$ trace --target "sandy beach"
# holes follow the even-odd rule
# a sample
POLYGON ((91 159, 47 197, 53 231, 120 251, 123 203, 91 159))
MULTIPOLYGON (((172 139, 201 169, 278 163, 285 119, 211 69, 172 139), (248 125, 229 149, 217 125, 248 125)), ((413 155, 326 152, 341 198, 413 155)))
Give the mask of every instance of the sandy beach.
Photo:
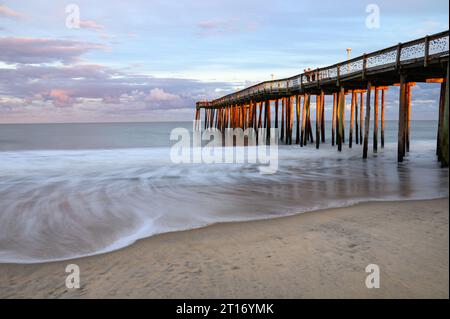
POLYGON ((351 207, 330 209, 268 220, 218 224, 195 230, 163 234, 139 241, 129 247, 110 253, 67 261, 39 264, 0 264, 0 298, 449 298, 449 250, 448 199, 414 201, 362 203, 351 207), (65 286, 65 266, 70 263, 79 264, 81 275, 81 289, 68 290, 65 286), (366 275, 365 269, 368 264, 377 264, 380 268, 380 289, 368 289, 365 284, 366 275))

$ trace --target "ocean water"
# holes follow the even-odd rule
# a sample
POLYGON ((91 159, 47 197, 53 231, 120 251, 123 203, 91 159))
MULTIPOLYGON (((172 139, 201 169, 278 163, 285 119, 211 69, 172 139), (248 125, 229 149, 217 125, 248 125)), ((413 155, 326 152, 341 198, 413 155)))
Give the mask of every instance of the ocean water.
POLYGON ((432 121, 413 121, 411 125, 411 150, 404 163, 396 163, 397 122, 386 121, 385 148, 374 154, 369 143, 369 158, 362 161, 362 147, 355 144, 351 150, 345 144, 341 153, 330 145, 330 122, 326 123, 327 144, 322 144, 318 151, 313 144, 302 148, 297 145, 278 145, 278 172, 268 175, 260 174, 257 164, 174 164, 170 159, 170 148, 176 142, 169 139, 171 130, 176 127, 184 127, 192 132, 192 123, 40 124, 17 124, 0 125, 0 262, 33 263, 67 259, 110 251, 127 246, 139 239, 160 233, 195 228, 219 222, 270 218, 330 207, 343 206, 370 200, 398 200, 436 198, 449 195, 448 169, 441 169, 436 159, 436 123, 432 121))

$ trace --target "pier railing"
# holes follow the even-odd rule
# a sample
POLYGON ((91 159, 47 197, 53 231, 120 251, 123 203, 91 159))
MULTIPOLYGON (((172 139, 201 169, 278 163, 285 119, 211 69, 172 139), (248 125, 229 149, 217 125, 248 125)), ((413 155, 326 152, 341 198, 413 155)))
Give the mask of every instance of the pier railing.
POLYGON ((383 49, 323 68, 319 68, 288 78, 263 82, 233 93, 227 95, 209 102, 201 102, 197 103, 197 107, 214 107, 265 94, 302 91, 305 88, 322 83, 336 81, 338 84, 341 79, 345 79, 353 77, 363 77, 367 74, 385 69, 398 69, 411 63, 423 62, 425 67, 430 61, 449 55, 449 30, 436 34, 383 49))

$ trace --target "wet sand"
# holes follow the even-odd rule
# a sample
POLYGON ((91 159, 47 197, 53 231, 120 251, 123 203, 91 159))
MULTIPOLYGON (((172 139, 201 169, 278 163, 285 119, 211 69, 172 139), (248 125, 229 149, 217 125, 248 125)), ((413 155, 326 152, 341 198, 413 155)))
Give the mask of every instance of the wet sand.
POLYGON ((66 261, 40 264, 0 264, 0 298, 449 298, 449 214, 448 199, 430 200, 391 202, 374 202, 359 204, 351 207, 330 209, 268 220, 218 224, 195 230, 163 234, 141 240, 126 248, 110 253, 66 261), (79 264, 81 275, 81 288, 70 290, 65 287, 65 266, 70 263, 79 264), (368 289, 365 284, 366 276, 365 268, 369 264, 377 264, 380 269, 380 289, 368 289))

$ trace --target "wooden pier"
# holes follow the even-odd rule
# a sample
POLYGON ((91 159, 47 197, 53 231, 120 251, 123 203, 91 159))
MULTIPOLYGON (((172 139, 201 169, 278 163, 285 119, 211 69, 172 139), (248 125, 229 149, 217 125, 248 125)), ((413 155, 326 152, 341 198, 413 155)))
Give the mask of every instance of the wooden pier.
MULTIPOLYGON (((331 144, 341 151, 343 144, 347 141, 349 147, 353 147, 353 141, 363 146, 363 159, 368 157, 371 116, 373 123, 372 151, 376 153, 379 145, 378 138, 380 134, 380 148, 384 147, 384 128, 385 92, 391 86, 400 86, 398 124, 398 162, 402 162, 405 155, 409 152, 410 138, 411 106, 411 93, 415 84, 421 82, 441 84, 438 120, 437 145, 436 155, 444 168, 449 166, 449 96, 448 92, 449 56, 449 30, 440 33, 403 43, 351 59, 331 66, 310 71, 287 78, 263 82, 211 101, 201 101, 196 103, 196 120, 201 120, 201 110, 204 109, 204 127, 224 130, 228 128, 271 128, 271 105, 275 105, 275 128, 279 128, 278 122, 281 117, 280 139, 287 144, 292 144, 294 114, 296 119, 296 132, 295 143, 303 146, 315 142, 316 149, 326 142, 325 112, 324 103, 326 95, 332 96, 333 100, 331 134, 331 144), (314 135, 311 123, 311 96, 316 96, 315 119, 316 126, 314 135), (345 106, 347 94, 351 97, 351 109, 348 121, 348 136, 346 132, 345 106)), ((270 130, 266 130, 269 138, 270 130)))

